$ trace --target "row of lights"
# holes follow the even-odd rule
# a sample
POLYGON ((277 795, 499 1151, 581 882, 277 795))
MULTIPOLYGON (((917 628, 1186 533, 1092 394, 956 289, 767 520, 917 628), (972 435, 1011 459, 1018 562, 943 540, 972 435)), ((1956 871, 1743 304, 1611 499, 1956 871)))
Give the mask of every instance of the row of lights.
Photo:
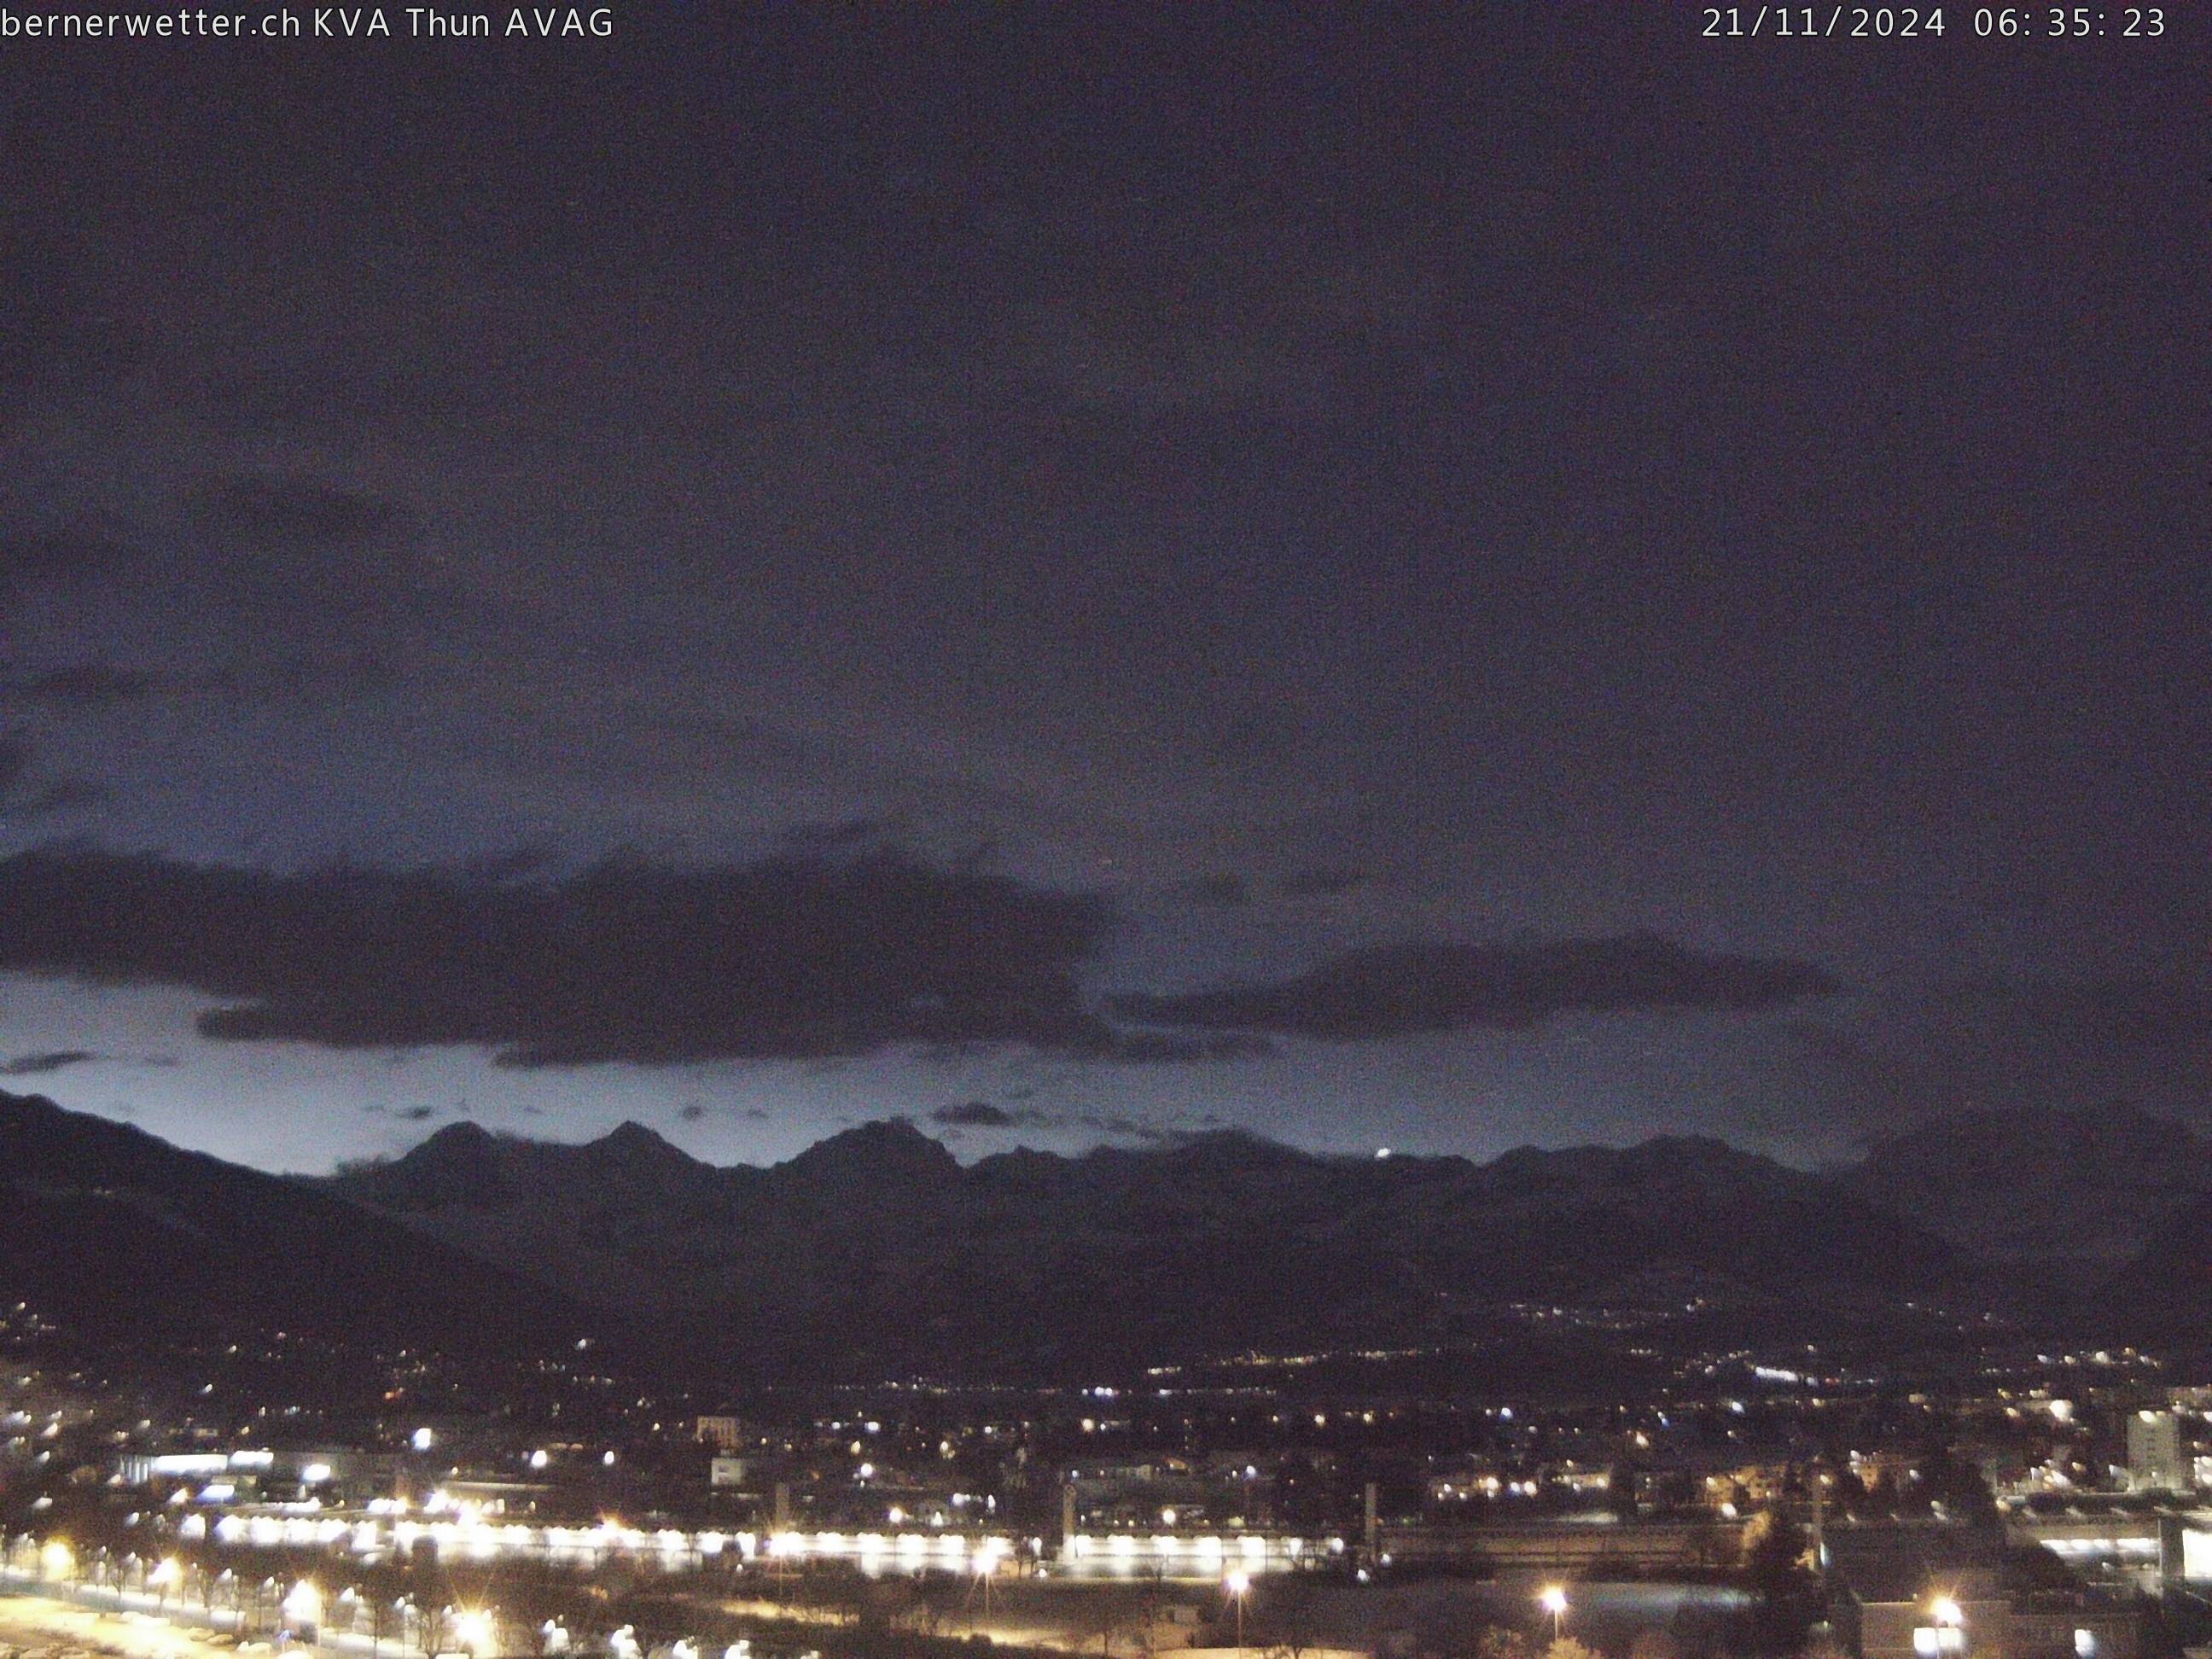
MULTIPOLYGON (((490 1609, 453 1608, 451 1629, 457 1646, 478 1656, 495 1646, 496 1615, 490 1609)), ((295 1625, 319 1627, 323 1624, 324 1601, 321 1591, 310 1579, 295 1582, 279 1604, 286 1619, 295 1625)), ((52 1582, 73 1579, 78 1565, 73 1550, 64 1540, 50 1540, 40 1547, 39 1557, 41 1577, 52 1582)), ((158 1563, 145 1575, 147 1586, 165 1590, 181 1582, 183 1569, 178 1559, 170 1556, 158 1563)), ((342 1605, 358 1602, 358 1592, 349 1588, 338 1597, 342 1605)), ((403 1597, 393 1605, 403 1613, 414 1612, 411 1598, 403 1597)))

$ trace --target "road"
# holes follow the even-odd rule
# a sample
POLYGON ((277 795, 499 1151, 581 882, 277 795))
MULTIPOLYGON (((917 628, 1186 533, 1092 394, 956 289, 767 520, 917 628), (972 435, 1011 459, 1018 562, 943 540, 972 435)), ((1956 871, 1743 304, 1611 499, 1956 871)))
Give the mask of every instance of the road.
POLYGON ((101 1610, 40 1595, 0 1592, 0 1643, 18 1649, 80 1649, 128 1659, 237 1659, 236 1650, 227 1644, 219 1645, 204 1639, 208 1633, 171 1624, 151 1614, 101 1610))

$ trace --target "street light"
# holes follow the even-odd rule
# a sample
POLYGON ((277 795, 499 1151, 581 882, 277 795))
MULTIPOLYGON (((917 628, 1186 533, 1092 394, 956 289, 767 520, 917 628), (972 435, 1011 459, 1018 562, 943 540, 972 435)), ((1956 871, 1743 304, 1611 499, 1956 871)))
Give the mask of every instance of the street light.
POLYGON ((1553 1638, 1555 1644, 1560 1638, 1563 1620, 1569 1607, 1569 1600, 1563 1587, 1555 1584, 1544 1587, 1537 1599, 1543 1609, 1551 1615, 1553 1626, 1553 1638))
POLYGON ((1923 1644, 1927 1653, 1944 1658, 1965 1653, 1966 1644, 1963 1609, 1954 1597, 1947 1594, 1933 1597, 1929 1609, 1933 1626, 1915 1633, 1916 1653, 1921 1650, 1923 1644))
POLYGON ((453 1633, 459 1644, 473 1655, 480 1656, 495 1647, 495 1620, 489 1610, 470 1609, 458 1613, 453 1623, 453 1633))
POLYGON ((313 1644, 319 1646, 323 1607, 321 1594, 313 1582, 304 1579, 295 1583, 280 1605, 288 1625, 295 1629, 304 1627, 313 1630, 313 1644))
POLYGON ((1245 1607, 1252 1582, 1249 1573, 1241 1568, 1231 1571, 1224 1578, 1224 1589, 1235 1605, 1237 1625, 1237 1646, 1241 1655, 1245 1644, 1245 1607))

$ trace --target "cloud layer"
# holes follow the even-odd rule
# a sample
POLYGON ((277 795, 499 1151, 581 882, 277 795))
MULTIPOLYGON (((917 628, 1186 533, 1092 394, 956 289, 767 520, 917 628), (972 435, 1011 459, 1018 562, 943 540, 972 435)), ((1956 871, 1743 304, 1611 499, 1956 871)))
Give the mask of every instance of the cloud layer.
POLYGON ((102 798, 99 787, 82 779, 41 775, 35 763, 36 757, 29 743, 17 732, 0 732, 0 822, 27 820, 89 805, 102 798))
POLYGON ((1756 1010, 1837 992, 1840 983, 1817 965, 1698 951, 1648 935, 1492 946, 1437 944, 1389 945, 1346 952, 1286 981, 1170 996, 1133 994, 1115 999, 1115 1012, 1144 1023, 1231 1031, 1280 1033, 1338 1041, 1366 1040, 1476 1027, 1524 1029, 1571 1011, 1756 1010))
MULTIPOLYGON (((1840 987, 1817 965, 1702 952, 1644 935, 1490 947, 1413 944, 1350 952, 1285 982, 1180 995, 1126 994, 1102 1018, 1084 992, 1115 916, 1103 896, 1043 889, 969 867, 940 869, 902 853, 773 857, 753 864, 680 866, 616 860, 561 876, 532 861, 398 871, 339 866, 287 874, 69 845, 0 859, 0 968, 94 983, 176 986, 219 1000, 198 1020, 202 1035, 223 1041, 289 1040, 341 1049, 475 1045, 512 1067, 848 1056, 908 1044, 927 1055, 1010 1044, 1096 1063, 1179 1065, 1267 1054, 1277 1035, 1347 1041, 1474 1027, 1525 1028, 1568 1011, 1759 1009, 1826 994, 1840 987)), ((1036 1126, 1040 1115, 974 1103, 938 1120, 973 1128, 1036 1126)))
POLYGON ((89 1062, 97 1058, 92 1052, 82 1049, 61 1049, 34 1052, 15 1056, 0 1064, 0 1077, 21 1078, 50 1075, 71 1066, 89 1062))
POLYGON ((289 876, 77 848, 29 852, 0 862, 1 968, 110 983, 178 985, 226 1000, 200 1018, 204 1035, 227 1039, 293 1039, 341 1048, 457 1043, 490 1046, 512 1066, 810 1057, 867 1053, 896 1043, 1011 1042, 1110 1056, 1117 1037, 1081 1005, 1076 970, 1097 951, 1109 918, 1103 902, 973 872, 944 872, 896 855, 701 868, 609 862, 564 878, 503 881, 452 872, 335 868, 289 876))

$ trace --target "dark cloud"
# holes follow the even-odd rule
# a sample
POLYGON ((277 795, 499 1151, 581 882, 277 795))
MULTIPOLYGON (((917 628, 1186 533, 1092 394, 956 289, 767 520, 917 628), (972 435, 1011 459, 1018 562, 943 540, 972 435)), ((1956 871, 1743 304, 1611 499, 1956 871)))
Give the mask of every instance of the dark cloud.
POLYGON ((1337 896, 1364 885, 1368 878, 1364 872, 1352 868, 1319 867, 1293 872, 1279 880, 1276 890, 1280 896, 1291 899, 1337 896))
POLYGON ((460 872, 471 881, 494 884, 518 880, 549 872, 555 861, 554 854, 545 848, 526 848, 485 854, 464 861, 460 872))
POLYGON ((1194 1139, 1199 1132, 1158 1125, 1124 1115, 1080 1114, 1070 1117, 1066 1122, 1078 1128, 1091 1130, 1111 1138, 1135 1140, 1152 1145, 1172 1146, 1183 1144, 1194 1139))
POLYGON ((1233 1030, 1272 1031, 1339 1041, 1365 1040, 1481 1026, 1521 1030, 1568 1012, 1671 1009, 1750 1010, 1786 1004, 1842 989, 1831 975, 1815 965, 1697 951, 1649 935, 1487 947, 1434 943, 1382 946, 1348 952, 1288 981, 1170 996, 1136 994, 1115 999, 1116 1012, 1147 1023, 1233 1030))
POLYGON ((948 1127, 971 1127, 1000 1128, 1014 1127, 1022 1119, 1015 1114, 986 1102, 973 1101, 958 1104, 939 1107, 930 1113, 932 1122, 948 1127))
POLYGON ((0 810, 19 818, 29 818, 98 805, 108 799, 107 791, 99 785, 81 778, 58 778, 34 786, 15 800, 0 803, 0 810))
POLYGON ((118 576, 143 556, 134 540, 109 529, 91 525, 10 533, 0 531, 0 608, 15 604, 37 586, 71 587, 99 583, 118 576))
POLYGON ((199 1020, 204 1034, 228 1040, 291 1039, 343 1048, 468 1043, 494 1048, 505 1065, 664 1064, 719 1058, 797 1058, 865 1053, 905 1042, 1021 1043, 1069 1054, 1112 1055, 1114 1037, 1081 1004, 1076 974, 1097 950, 1110 917, 1102 901, 884 855, 835 863, 782 859, 740 866, 675 867, 611 861, 564 878, 491 884, 449 871, 333 868, 288 876, 73 847, 36 850, 0 862, 1 967, 106 983, 170 984, 226 1000, 199 1020))
POLYGON ((1882 1134, 1929 1118, 2002 1108, 2071 1109, 2117 1097, 2197 1121, 2212 1084, 2212 988, 2196 979, 2170 975, 2118 977, 2014 976, 1892 986, 1825 1017, 1792 1020, 1785 1027, 1817 1089, 1799 1108, 1808 1120, 1846 1117, 1867 1133, 1882 1134))
POLYGON ((833 822, 811 823, 791 825, 779 832, 778 842, 787 850, 802 853, 846 851, 882 846, 908 832, 909 826, 901 818, 879 817, 860 817, 833 822))
POLYGON ((1157 1030, 1105 1030, 1083 1050, 1090 1058, 1113 1063, 1139 1065, 1165 1065, 1240 1060, 1266 1057, 1274 1052, 1273 1045, 1264 1037, 1241 1031, 1214 1033, 1199 1036, 1157 1030))
POLYGON ((707 1115, 706 1107, 696 1103, 684 1104, 679 1109, 678 1115, 683 1121, 694 1123, 702 1121, 707 1115))
POLYGON ((928 1114, 931 1122, 949 1128, 979 1128, 1001 1130, 1031 1128, 1054 1132, 1084 1132, 1105 1137, 1165 1146, 1184 1143, 1199 1132, 1148 1122, 1126 1115, 1086 1112, 1059 1113, 1036 1108, 1006 1109, 981 1100, 939 1107, 928 1114))
POLYGON ((70 581, 100 578, 118 573, 142 556, 134 542, 113 532, 94 527, 80 527, 0 538, 0 571, 11 581, 70 581))
POLYGON ((392 671, 374 654, 359 653, 325 660, 298 655, 281 656, 262 664, 240 664, 191 672, 155 672, 91 660, 47 670, 0 674, 0 699, 17 704, 85 709, 198 696, 227 696, 266 702, 314 700, 378 690, 392 683, 392 671))
POLYGON ((406 647, 428 635, 465 625, 471 603, 468 589, 410 507, 363 491, 298 475, 231 474, 185 491, 173 538, 190 558, 170 564, 182 605, 222 617, 223 648, 242 690, 275 697, 316 690, 328 664, 350 662, 380 667, 370 647, 406 647))
POLYGON ((239 474, 216 480, 193 491, 189 503, 203 531, 246 543, 331 550, 357 546, 401 531, 411 521, 405 510, 374 496, 304 478, 239 474))
POLYGON ((105 799, 105 792, 88 781, 69 777, 40 776, 30 744, 18 733, 0 733, 0 818, 29 819, 94 803, 105 799))
POLYGON ((1221 872, 1200 878, 1184 885, 1180 890, 1183 896, 1194 902, 1210 907, 1231 908, 1247 904, 1249 896, 1248 885, 1242 877, 1232 872, 1221 872))
POLYGON ((22 1054, 0 1064, 0 1076, 16 1078, 46 1075, 98 1059, 93 1052, 78 1049, 38 1052, 22 1054))
MULTIPOLYGON (((1245 1060, 1263 1057, 1275 1051, 1267 1039, 1244 1032, 1191 1034, 1152 1030, 1116 1028, 1101 1022, 1067 1046, 1069 1054, 1086 1060, 1108 1065, 1163 1065, 1245 1060)), ((916 1056, 928 1064, 957 1065, 976 1060, 992 1046, 987 1042, 964 1040, 927 1044, 916 1056)))
POLYGON ((2033 981, 2000 981, 1978 988, 1976 1000, 2008 1012, 2008 1035, 2019 1037, 2039 1029, 2063 1046, 2100 1053, 2136 1049, 2172 1051, 2203 1048, 2212 1041, 2212 986, 2179 977, 2136 977, 2033 981))
POLYGON ((27 414, 34 398, 76 393, 113 380, 143 362, 148 349, 147 333, 134 319, 120 314, 99 285, 77 269, 69 240, 33 228, 33 217, 21 201, 0 230, 0 385, 9 395, 0 398, 0 431, 27 414))
POLYGON ((393 685, 398 678, 393 667, 374 651, 356 651, 341 656, 322 657, 303 654, 277 655, 252 668, 242 665, 217 670, 207 678, 203 689, 235 691, 240 695, 307 700, 375 692, 393 685))
POLYGON ((85 663, 41 673, 11 676, 0 682, 0 696, 16 702, 91 706, 142 701, 154 695, 159 684, 152 674, 94 663, 85 663))

